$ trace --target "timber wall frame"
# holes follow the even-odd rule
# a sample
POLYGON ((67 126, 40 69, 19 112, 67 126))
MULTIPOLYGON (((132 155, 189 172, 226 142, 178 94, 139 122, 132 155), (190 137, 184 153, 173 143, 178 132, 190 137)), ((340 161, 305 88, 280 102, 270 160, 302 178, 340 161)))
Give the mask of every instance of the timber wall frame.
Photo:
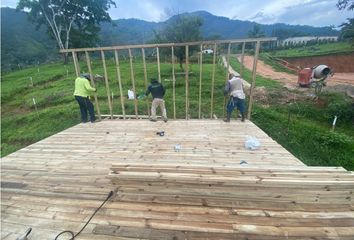
MULTIPOLYGON (((225 81, 228 81, 228 71, 230 63, 230 51, 232 44, 242 44, 241 63, 240 75, 243 77, 243 62, 246 43, 251 43, 255 45, 251 85, 249 95, 247 118, 250 119, 252 109, 256 75, 257 64, 261 43, 266 42, 276 41, 276 38, 254 38, 250 39, 244 39, 226 40, 174 43, 151 44, 137 45, 129 45, 106 47, 90 48, 70 49, 60 50, 61 53, 72 53, 76 76, 80 76, 80 67, 77 55, 79 53, 84 53, 88 70, 91 77, 91 85, 95 87, 91 64, 90 56, 89 52, 100 52, 102 63, 109 110, 109 115, 102 115, 99 107, 97 95, 94 95, 96 109, 99 119, 103 117, 110 117, 112 120, 114 117, 125 118, 147 118, 148 115, 138 115, 138 102, 135 96, 134 101, 134 109, 135 115, 128 115, 125 113, 123 92, 120 67, 118 53, 119 50, 127 50, 130 64, 130 72, 132 85, 132 89, 136 95, 134 71, 133 68, 133 62, 132 49, 141 49, 141 54, 143 61, 145 88, 148 86, 145 55, 145 49, 155 49, 158 72, 158 81, 161 82, 160 57, 159 50, 162 48, 171 48, 171 54, 172 75, 173 87, 173 118, 176 119, 176 111, 175 66, 175 58, 174 51, 175 47, 185 47, 185 62, 186 66, 185 73, 185 119, 189 119, 189 67, 189 46, 200 46, 199 53, 199 68, 200 72, 199 81, 198 118, 201 119, 202 74, 203 45, 213 46, 213 63, 211 85, 212 83, 211 94, 210 118, 213 118, 214 110, 214 90, 217 47, 222 44, 228 44, 227 57, 227 68, 225 81), (116 77, 118 85, 121 105, 123 114, 119 115, 113 113, 108 76, 105 57, 105 52, 113 52, 115 61, 116 71, 116 77)), ((224 98, 224 104, 223 108, 225 109, 226 98, 224 98)), ((151 112, 148 105, 148 112, 151 112)))

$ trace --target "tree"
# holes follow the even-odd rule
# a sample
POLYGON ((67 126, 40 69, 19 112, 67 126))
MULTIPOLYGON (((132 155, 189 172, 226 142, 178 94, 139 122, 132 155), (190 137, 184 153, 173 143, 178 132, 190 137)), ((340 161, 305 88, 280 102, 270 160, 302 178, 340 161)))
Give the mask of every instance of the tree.
MULTIPOLYGON (((83 47, 83 44, 92 44, 98 40, 98 35, 99 29, 98 24, 101 22, 110 22, 111 18, 107 12, 111 5, 116 6, 114 0, 20 0, 17 6, 17 10, 29 10, 29 17, 32 22, 36 23, 38 28, 42 25, 46 25, 49 35, 56 40, 57 43, 60 50, 67 49, 69 47, 83 47)), ((67 61, 67 54, 65 54, 65 64, 67 61)))
POLYGON ((354 18, 350 18, 352 19, 348 19, 347 18, 348 22, 343 23, 340 25, 341 29, 340 38, 344 40, 349 40, 354 46, 354 18))
POLYGON ((338 0, 337 4, 336 5, 339 10, 345 10, 343 9, 352 10, 354 9, 354 0, 338 0))
MULTIPOLYGON (((348 18, 346 23, 343 23, 340 25, 341 29, 340 38, 344 40, 349 40, 354 46, 354 18, 348 18)), ((337 7, 340 11, 341 10, 347 9, 348 11, 350 10, 354 10, 354 0, 338 0, 337 7)))
POLYGON ((265 34, 263 30, 261 30, 261 26, 259 24, 255 24, 253 27, 253 29, 248 32, 248 37, 253 38, 258 38, 265 37, 265 34))
MULTIPOLYGON (((202 19, 199 17, 190 16, 182 15, 175 15, 170 21, 161 31, 155 32, 155 42, 160 43, 166 43, 170 42, 175 43, 192 42, 201 40, 202 38, 200 31, 200 27, 202 26, 202 19)), ((176 47, 175 54, 179 60, 180 66, 183 70, 183 62, 185 59, 185 47, 176 47)), ((193 47, 190 47, 190 54, 197 48, 193 47)))

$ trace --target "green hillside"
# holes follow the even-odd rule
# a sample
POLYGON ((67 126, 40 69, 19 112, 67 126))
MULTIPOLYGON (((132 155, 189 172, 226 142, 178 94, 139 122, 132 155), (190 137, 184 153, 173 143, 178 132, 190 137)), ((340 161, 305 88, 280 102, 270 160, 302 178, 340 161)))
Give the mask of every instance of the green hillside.
MULTIPOLYGON (((354 129, 353 125, 354 113, 352 102, 343 95, 337 94, 324 94, 320 96, 319 101, 315 101, 295 91, 291 92, 283 88, 276 82, 267 78, 257 77, 257 86, 263 86, 262 94, 254 96, 256 101, 252 115, 252 120, 268 134, 305 163, 311 165, 334 166, 343 166, 350 170, 354 170, 354 129), (335 132, 330 131, 334 114, 338 116, 337 126, 335 132), (292 102, 294 95, 299 95, 298 100, 292 102)), ((72 65, 64 66, 59 63, 43 65, 38 68, 30 68, 2 75, 1 113, 2 130, 1 155, 4 156, 23 147, 63 130, 80 122, 79 109, 73 97, 74 79, 74 70, 72 65), (32 103, 34 98, 37 106, 32 103), (33 86, 29 78, 32 77, 33 86)), ((210 118, 210 105, 212 66, 210 59, 206 58, 203 67, 202 115, 206 118, 210 118)), ((198 112, 199 66, 191 57, 192 62, 190 69, 190 112, 192 118, 197 118, 198 112)), ((215 114, 221 119, 223 115, 223 99, 222 91, 226 74, 222 67, 218 65, 216 72, 214 103, 215 114)), ((176 64, 177 79, 176 86, 176 92, 177 118, 185 118, 185 84, 184 75, 176 64)), ((167 87, 166 102, 169 119, 173 116, 172 96, 171 65, 162 58, 161 71, 162 82, 167 87)), ((107 61, 110 88, 113 93, 113 114, 122 114, 113 58, 109 57, 107 61)), ((134 69, 137 93, 145 91, 142 60, 138 56, 134 61, 134 69)), ((129 61, 121 59, 121 70, 125 99, 127 91, 131 86, 129 61)), ((109 114, 104 81, 96 81, 98 89, 99 103, 102 114, 109 114)), ((157 77, 156 59, 150 59, 147 64, 148 78, 157 77)), ((139 100, 139 114, 147 114, 148 99, 139 100)), ((93 60, 93 73, 104 75, 101 62, 93 60)), ((126 100, 125 108, 126 114, 134 114, 134 102, 126 100)), ((245 69, 244 79, 251 80, 251 73, 245 69)), ((234 58, 231 65, 238 71, 239 64, 234 58)), ((86 65, 82 64, 81 69, 87 71, 86 65)))
MULTIPOLYGON (((20 12, 10 8, 1 8, 1 34, 3 37, 1 41, 1 62, 2 72, 5 72, 19 69, 19 65, 30 65, 47 62, 54 59, 58 61, 58 50, 55 41, 49 38, 44 27, 37 31, 34 24, 28 21, 26 12, 20 12)), ((100 32, 98 46, 107 46, 148 43, 154 39, 154 31, 162 28, 175 18, 173 17, 163 22, 150 22, 137 19, 123 19, 113 20, 113 24, 109 23, 102 23, 100 32)), ((223 17, 216 16, 204 11, 198 11, 191 13, 184 13, 187 15, 198 16, 203 20, 203 24, 200 29, 203 39, 229 39, 246 38, 249 32, 258 23, 247 21, 235 20, 223 17)), ((262 31, 268 36, 274 36, 275 30, 286 30, 288 37, 313 35, 317 36, 338 35, 338 31, 334 30, 330 27, 319 27, 292 25, 278 23, 268 25, 264 24, 260 24, 262 31)))
POLYGON ((35 25, 28 21, 26 12, 17 12, 13 9, 9 8, 1 8, 1 65, 2 71, 18 70, 22 65, 33 65, 58 58, 58 51, 55 42, 50 39, 43 28, 36 30, 35 25))

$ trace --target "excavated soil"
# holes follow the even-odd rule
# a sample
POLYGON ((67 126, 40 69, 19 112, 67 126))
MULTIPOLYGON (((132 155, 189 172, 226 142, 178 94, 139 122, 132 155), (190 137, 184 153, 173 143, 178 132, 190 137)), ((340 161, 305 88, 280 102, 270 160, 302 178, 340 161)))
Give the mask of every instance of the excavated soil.
POLYGON ((330 67, 334 73, 354 73, 354 52, 352 53, 344 54, 340 54, 324 56, 303 57, 291 58, 284 58, 282 59, 296 66, 299 66, 302 70, 302 68, 311 67, 322 64, 326 65, 330 67))
MULTIPOLYGON (((281 72, 277 72, 270 66, 266 64, 262 61, 258 59, 257 70, 257 74, 276 80, 282 83, 289 88, 293 88, 298 87, 297 80, 298 79, 297 75, 281 72)), ((354 85, 354 70, 351 72, 340 72, 336 71, 333 76, 334 77, 329 78, 328 82, 328 86, 334 86, 340 84, 347 84, 354 85)), ((253 64, 253 56, 244 56, 244 64, 246 68, 252 70, 253 64)), ((345 60, 338 61, 343 64, 350 65, 354 65, 354 58, 350 61, 345 58, 345 60)), ((308 65, 309 66, 313 66, 323 64, 327 64, 324 62, 316 62, 316 64, 308 65)), ((331 56, 327 56, 328 59, 331 56)))

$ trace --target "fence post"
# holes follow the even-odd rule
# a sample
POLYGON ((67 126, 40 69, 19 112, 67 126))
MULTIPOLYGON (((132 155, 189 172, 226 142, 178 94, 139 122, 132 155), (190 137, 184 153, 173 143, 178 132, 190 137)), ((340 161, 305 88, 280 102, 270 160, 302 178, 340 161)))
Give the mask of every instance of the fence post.
POLYGON ((252 80, 250 90, 250 95, 248 109, 247 117, 250 121, 252 108, 253 101, 254 87, 255 89, 256 74, 258 58, 260 46, 260 41, 257 41, 255 51, 253 66, 252 76, 252 80))
POLYGON ((158 70, 158 80, 161 84, 161 76, 160 61, 159 49, 160 48, 156 47, 157 54, 157 58, 158 70))
MULTIPOLYGON (((89 54, 86 50, 85 52, 86 60, 90 76, 91 85, 95 88, 96 88, 94 80, 91 66, 91 62, 89 54)), ((98 101, 97 95, 95 92, 94 95, 95 103, 98 114, 99 120, 101 120, 101 115, 99 106, 98 101)))
POLYGON ((198 119, 202 118, 201 117, 201 100, 202 84, 202 69, 203 53, 203 46, 201 43, 200 48, 200 56, 199 65, 200 63, 199 67, 200 71, 199 82, 199 94, 198 111, 198 119))
POLYGON ((120 95, 121 105, 123 117, 123 119, 126 119, 125 110, 124 98, 123 93, 122 85, 121 81, 121 77, 119 61, 118 51, 116 49, 115 52, 115 60, 117 76, 117 80, 118 82, 120 95))
MULTIPOLYGON (((145 89, 147 89, 148 88, 147 75, 146 63, 145 56, 145 49, 143 48, 141 48, 142 53, 143 65, 144 73, 144 77, 145 89)), ((150 110, 149 103, 146 99, 147 107, 147 115, 150 116, 150 110)))
POLYGON ((186 61, 185 78, 186 86, 185 84, 186 98, 185 102, 186 112, 186 117, 185 115, 186 120, 188 120, 189 108, 189 47, 190 46, 186 45, 185 49, 186 61))
POLYGON ((213 117, 213 109, 214 93, 215 76, 215 72, 216 56, 216 51, 217 47, 216 43, 214 43, 214 47, 213 60, 212 79, 211 96, 211 102, 210 119, 214 118, 213 117))
POLYGON ((172 70, 173 86, 173 109, 174 119, 176 119, 176 100, 175 85, 176 81, 175 76, 175 72, 174 63, 175 65, 174 58, 174 48, 172 45, 171 49, 171 53, 172 57, 171 58, 172 66, 172 70))
POLYGON ((131 78, 132 84, 134 95, 134 107, 135 111, 136 119, 138 118, 138 114, 137 99, 137 95, 135 86, 135 82, 133 66, 133 61, 130 47, 128 50, 130 62, 130 66, 131 78))
POLYGON ((105 55, 103 50, 101 50, 101 56, 103 65, 104 73, 105 80, 106 90, 108 101, 109 108, 111 119, 113 119, 113 113, 111 100, 110 93, 108 78, 108 75, 106 66, 105 55))
POLYGON ((241 59, 240 70, 240 76, 243 77, 244 63, 244 58, 245 46, 245 42, 243 42, 242 47, 241 59))
MULTIPOLYGON (((226 80, 225 82, 227 83, 229 79, 229 75, 230 59, 231 43, 229 43, 228 48, 227 56, 226 61, 227 61, 226 72, 226 80)), ((225 113, 226 101, 226 96, 224 96, 223 107, 223 117, 225 117, 225 113)))
POLYGON ((72 55, 75 68, 76 76, 79 77, 80 73, 80 67, 78 61, 77 56, 75 51, 72 51, 72 55))

